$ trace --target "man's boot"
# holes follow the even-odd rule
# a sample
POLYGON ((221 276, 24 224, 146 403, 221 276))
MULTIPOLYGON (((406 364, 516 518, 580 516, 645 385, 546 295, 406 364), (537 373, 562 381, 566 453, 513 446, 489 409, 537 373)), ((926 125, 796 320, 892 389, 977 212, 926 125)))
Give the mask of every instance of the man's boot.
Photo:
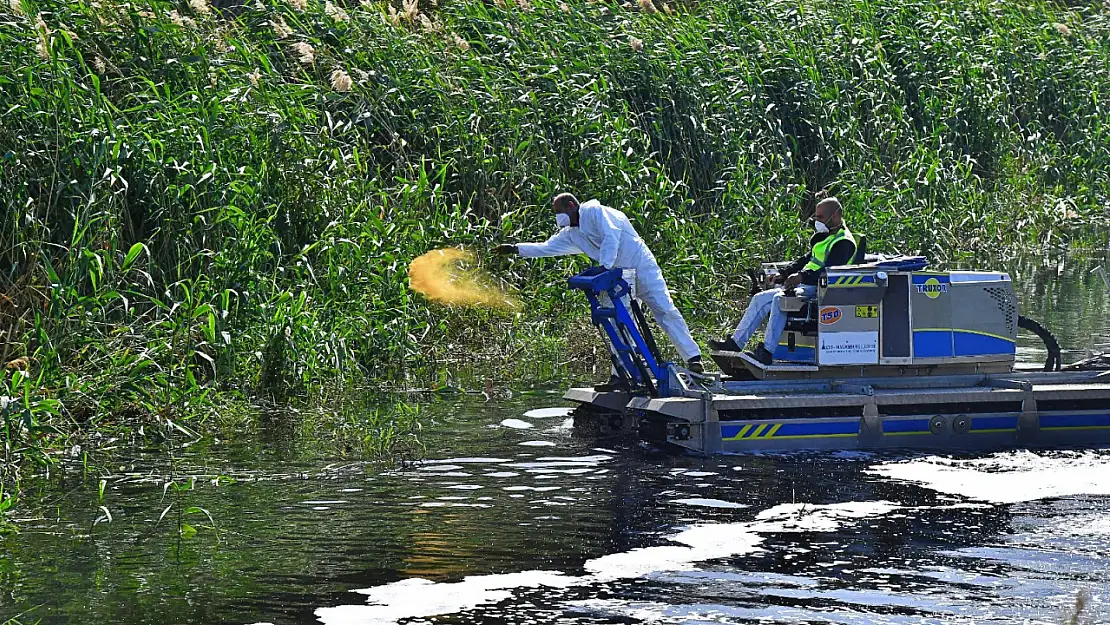
POLYGON ((754 352, 748 352, 748 354, 756 360, 764 365, 769 366, 773 364, 773 354, 769 351, 766 348, 761 342, 756 348, 754 352))
POLYGON ((699 374, 704 374, 704 367, 702 361, 701 354, 693 357, 687 361, 687 369, 694 373, 699 374))

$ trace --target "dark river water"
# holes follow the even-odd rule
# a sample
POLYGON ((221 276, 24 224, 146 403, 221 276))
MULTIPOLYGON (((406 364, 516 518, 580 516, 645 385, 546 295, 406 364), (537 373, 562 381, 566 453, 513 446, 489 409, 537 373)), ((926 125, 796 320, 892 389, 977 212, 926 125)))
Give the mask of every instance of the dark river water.
MULTIPOLYGON (((1063 623, 1081 591, 1090 592, 1085 622, 1106 622, 1110 587, 1110 450, 1012 451, 973 455, 834 453, 765 454, 703 458, 662 454, 627 441, 576 436, 557 385, 487 401, 480 395, 426 400, 421 410, 428 460, 408 467, 389 467, 335 459, 296 460, 256 439, 225 442, 190 451, 142 454, 111 469, 101 494, 97 478, 29 489, 14 516, 20 531, 0 539, 0 622, 85 623, 376 624, 399 623, 1063 623), (169 476, 190 490, 167 487, 169 476)), ((1071 361, 1110 340, 1105 287, 1089 261, 1020 268, 1023 311, 1057 332, 1071 361)), ((1034 339, 1022 337, 1021 359, 1034 362, 1044 356, 1034 339)))

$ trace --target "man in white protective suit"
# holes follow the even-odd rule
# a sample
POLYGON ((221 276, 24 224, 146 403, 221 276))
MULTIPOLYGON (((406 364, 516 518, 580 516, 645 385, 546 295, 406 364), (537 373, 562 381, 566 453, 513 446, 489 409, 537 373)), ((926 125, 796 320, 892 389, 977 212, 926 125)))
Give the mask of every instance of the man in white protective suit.
POLYGON ((517 254, 528 258, 561 256, 582 253, 606 268, 635 268, 635 293, 637 298, 646 304, 691 371, 698 373, 704 373, 699 346, 692 338, 684 319, 673 303, 657 261, 626 216, 620 211, 591 200, 581 204, 571 193, 561 193, 553 199, 553 209, 560 231, 542 243, 502 244, 493 249, 497 254, 517 254))

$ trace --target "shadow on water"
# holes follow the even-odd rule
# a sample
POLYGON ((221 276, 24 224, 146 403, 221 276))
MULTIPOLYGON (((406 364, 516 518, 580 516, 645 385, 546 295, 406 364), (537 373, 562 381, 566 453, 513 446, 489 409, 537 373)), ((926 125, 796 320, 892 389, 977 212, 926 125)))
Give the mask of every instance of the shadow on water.
MULTIPOLYGON (((545 391, 484 400, 481 396, 428 397, 419 405, 424 461, 400 469, 367 463, 349 446, 308 455, 299 446, 307 437, 302 420, 274 417, 257 434, 177 451, 171 461, 151 453, 111 468, 103 484, 27 491, 17 521, 21 531, 0 541, 0 620, 24 613, 21 622, 66 623, 539 623, 739 623, 760 622, 909 623, 1054 623, 1085 587, 1095 608, 1105 603, 1110 530, 1110 453, 1103 451, 1012 452, 961 456, 856 453, 768 454, 704 458, 665 455, 626 441, 575 436, 558 383, 545 391)), ((1047 323, 1074 356, 1107 340, 1106 288, 1087 260, 1012 268, 1025 313, 1047 323)), ((1043 356, 1031 337, 1022 337, 1020 357, 1031 362, 1043 356)), ((361 433, 355 419, 337 426, 361 433)), ((355 440, 340 432, 330 440, 355 440)))

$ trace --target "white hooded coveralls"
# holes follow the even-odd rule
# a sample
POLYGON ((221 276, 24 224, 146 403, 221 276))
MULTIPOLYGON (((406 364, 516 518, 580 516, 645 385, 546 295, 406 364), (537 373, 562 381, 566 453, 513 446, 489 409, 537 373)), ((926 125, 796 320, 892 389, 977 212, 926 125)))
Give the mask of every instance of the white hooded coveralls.
POLYGON ((700 349, 691 336, 686 323, 672 301, 661 271, 654 256, 622 212, 600 204, 597 200, 590 200, 579 205, 579 227, 565 227, 543 243, 521 243, 516 246, 521 257, 550 257, 583 253, 605 268, 631 268, 636 270, 635 287, 637 298, 643 301, 652 312, 657 322, 674 344, 684 361, 700 355, 700 349))

